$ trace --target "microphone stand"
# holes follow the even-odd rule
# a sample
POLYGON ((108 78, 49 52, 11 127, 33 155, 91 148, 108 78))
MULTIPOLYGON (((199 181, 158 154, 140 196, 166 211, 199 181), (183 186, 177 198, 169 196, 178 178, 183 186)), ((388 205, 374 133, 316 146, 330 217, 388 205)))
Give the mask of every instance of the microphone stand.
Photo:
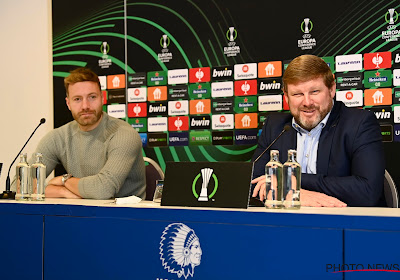
MULTIPOLYGON (((283 129, 280 133, 264 150, 253 162, 252 169, 252 176, 251 176, 253 179, 254 170, 254 166, 257 161, 268 151, 271 147, 285 132, 290 130, 291 128, 291 126, 289 125, 285 125, 283 129)), ((262 207, 260 206, 265 206, 263 202, 257 198, 251 196, 253 195, 250 192, 249 206, 257 206, 262 207)), ((250 188, 251 190, 251 186, 250 184, 250 188)))
POLYGON ((42 124, 46 122, 46 121, 43 117, 40 121, 40 122, 38 125, 27 140, 22 148, 12 162, 9 167, 8 174, 6 180, 6 190, 1 194, 0 195, 0 199, 15 199, 16 192, 11 191, 10 188, 10 171, 12 166, 22 151, 25 147, 36 131, 42 124))

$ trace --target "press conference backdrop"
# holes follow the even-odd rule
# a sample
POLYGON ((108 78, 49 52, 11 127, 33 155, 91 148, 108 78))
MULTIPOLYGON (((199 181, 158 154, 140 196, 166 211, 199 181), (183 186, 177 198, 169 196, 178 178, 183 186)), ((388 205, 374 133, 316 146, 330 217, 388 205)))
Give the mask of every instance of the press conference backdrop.
POLYGON ((104 111, 131 124, 141 134, 144 154, 158 161, 164 170, 166 161, 249 161, 256 147, 258 134, 266 115, 274 111, 288 111, 283 99, 281 75, 290 60, 301 54, 313 54, 323 58, 336 75, 338 87, 336 98, 349 106, 373 111, 381 124, 388 170, 400 185, 400 177, 396 174, 395 161, 399 157, 400 125, 400 34, 400 3, 396 1, 331 1, 327 7, 316 0, 298 1, 289 5, 284 1, 186 0, 172 1, 73 0, 69 1, 53 1, 53 42, 54 120, 56 128, 73 119, 66 106, 63 79, 74 68, 85 65, 99 74, 104 95, 104 111))

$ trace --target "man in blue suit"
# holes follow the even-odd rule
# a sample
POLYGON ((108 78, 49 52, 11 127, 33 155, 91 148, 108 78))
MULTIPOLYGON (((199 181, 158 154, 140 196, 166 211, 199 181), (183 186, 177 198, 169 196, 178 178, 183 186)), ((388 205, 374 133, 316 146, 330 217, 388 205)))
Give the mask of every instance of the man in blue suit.
MULTIPOLYGON (((377 206, 384 205, 383 186, 385 164, 381 133, 379 125, 373 113, 369 111, 346 107, 342 102, 333 100, 336 90, 336 85, 334 77, 328 65, 321 59, 312 55, 304 55, 296 58, 289 64, 283 76, 283 86, 284 96, 289 106, 291 114, 285 113, 271 113, 266 119, 253 160, 257 158, 265 149, 282 131, 285 125, 290 125, 290 129, 283 134, 270 149, 280 150, 280 159, 282 163, 286 161, 288 149, 296 149, 298 162, 302 165, 301 191, 300 198, 302 206, 323 206, 334 207, 355 206, 377 206)), ((252 184, 256 184, 253 190, 253 197, 258 195, 262 201, 265 197, 265 165, 270 159, 267 151, 255 164, 252 184)))

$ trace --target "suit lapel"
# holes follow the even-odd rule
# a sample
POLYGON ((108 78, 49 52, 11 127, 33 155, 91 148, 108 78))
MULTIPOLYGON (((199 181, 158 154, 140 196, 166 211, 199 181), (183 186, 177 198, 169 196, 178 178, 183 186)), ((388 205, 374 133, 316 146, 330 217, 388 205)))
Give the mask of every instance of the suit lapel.
POLYGON ((336 101, 334 106, 332 110, 327 123, 324 129, 322 130, 321 135, 319 140, 317 158, 317 174, 327 175, 328 173, 329 161, 331 153, 333 141, 334 136, 338 122, 339 122, 340 114, 339 114, 341 106, 345 106, 340 102, 336 101))

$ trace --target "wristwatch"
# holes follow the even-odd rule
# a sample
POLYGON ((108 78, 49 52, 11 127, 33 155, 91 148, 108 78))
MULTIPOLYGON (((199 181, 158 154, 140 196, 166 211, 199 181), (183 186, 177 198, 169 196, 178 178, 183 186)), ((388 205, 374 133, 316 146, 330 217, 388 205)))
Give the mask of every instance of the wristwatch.
POLYGON ((63 174, 61 179, 62 181, 62 185, 64 186, 66 181, 72 177, 74 177, 70 174, 64 174, 64 176, 63 174))

